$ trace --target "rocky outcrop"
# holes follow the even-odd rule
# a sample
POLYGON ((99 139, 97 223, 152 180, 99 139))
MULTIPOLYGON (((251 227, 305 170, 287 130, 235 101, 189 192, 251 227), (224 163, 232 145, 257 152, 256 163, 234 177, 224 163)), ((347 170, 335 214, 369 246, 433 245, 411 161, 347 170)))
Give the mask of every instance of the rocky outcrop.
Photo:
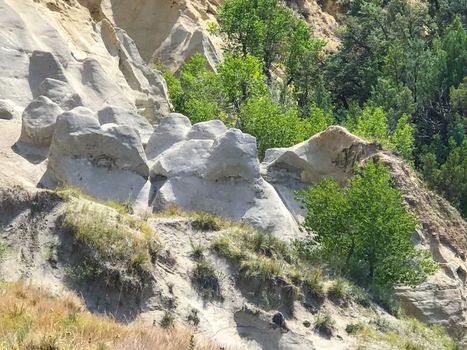
POLYGON ((209 62, 216 63, 221 56, 218 50, 221 44, 221 40, 213 36, 206 30, 208 21, 215 22, 215 16, 216 8, 221 4, 223 0, 181 0, 168 2, 164 0, 145 0, 134 3, 125 1, 119 2, 108 0, 101 0, 100 5, 101 13, 112 22, 115 26, 126 30, 136 43, 143 58, 146 62, 164 63, 174 71, 178 70, 181 63, 197 51, 205 55, 209 62))
POLYGON ((0 119, 10 120, 14 118, 18 115, 18 111, 16 107, 16 106, 13 105, 11 101, 7 100, 0 99, 0 119))
POLYGON ((153 128, 149 122, 143 117, 139 115, 134 111, 118 107, 108 106, 101 110, 97 113, 99 121, 101 125, 108 124, 115 124, 128 127, 133 128, 137 131, 141 139, 143 145, 146 145, 149 139, 153 132, 153 128))
POLYGON ((202 54, 206 59, 212 70, 215 70, 217 65, 221 62, 222 56, 221 52, 215 44, 214 40, 208 32, 202 28, 193 20, 185 15, 183 15, 178 18, 169 34, 153 54, 152 61, 159 62, 173 72, 178 72, 187 60, 196 53, 202 54))
POLYGON ((100 125, 94 113, 88 109, 81 106, 71 111, 61 114, 57 119, 57 123, 49 153, 48 174, 57 184, 69 185, 81 188, 87 192, 99 198, 119 201, 134 200, 146 182, 149 174, 149 170, 140 137, 133 128, 111 124, 100 125))
POLYGON ((54 132, 57 116, 63 112, 62 108, 47 97, 43 96, 40 96, 28 105, 28 106, 24 111, 22 117, 22 129, 20 139, 20 141, 29 144, 39 146, 49 146, 54 132))
POLYGON ((82 105, 96 111, 108 105, 136 110, 152 120, 158 119, 169 113, 169 105, 166 85, 161 73, 146 66, 135 48, 134 43, 125 33, 104 20, 94 24, 88 9, 75 1, 66 2, 58 1, 50 8, 50 2, 38 1, 28 3, 18 0, 0 0, 0 32, 10 34, 0 36, 0 96, 21 108, 25 108, 33 99, 41 95, 46 96, 66 110, 82 105))
POLYGON ((162 210, 175 205, 184 210, 198 210, 214 213, 235 220, 240 220, 262 229, 266 230, 287 240, 298 236, 298 226, 280 199, 273 187, 260 177, 255 138, 236 129, 227 129, 218 121, 196 124, 192 127, 188 119, 180 114, 168 116, 155 131, 146 148, 151 165, 150 177, 157 191, 152 204, 155 210, 162 210))
POLYGON ((338 126, 332 126, 324 131, 301 143, 289 148, 275 149, 266 150, 265 158, 261 166, 264 178, 273 185, 290 211, 291 211, 300 222, 306 214, 295 199, 295 192, 314 184, 326 176, 332 178, 343 184, 353 173, 353 166, 358 163, 374 155, 380 150, 380 146, 363 140, 349 133, 345 128, 338 126))
POLYGON ((360 164, 370 160, 381 160, 388 168, 408 207, 415 213, 421 224, 414 239, 418 247, 431 250, 434 258, 439 264, 440 270, 417 288, 399 288, 397 294, 408 313, 429 324, 442 324, 454 335, 461 330, 466 330, 467 310, 465 301, 467 268, 465 252, 467 251, 467 225, 456 210, 445 200, 427 189, 412 169, 396 156, 384 152, 377 144, 368 142, 351 134, 343 127, 333 126, 302 143, 286 149, 272 149, 267 151, 262 167, 262 173, 265 179, 273 185, 290 211, 300 222, 306 213, 294 199, 294 194, 297 189, 305 188, 326 177, 332 178, 343 184, 353 175, 354 164, 360 164))

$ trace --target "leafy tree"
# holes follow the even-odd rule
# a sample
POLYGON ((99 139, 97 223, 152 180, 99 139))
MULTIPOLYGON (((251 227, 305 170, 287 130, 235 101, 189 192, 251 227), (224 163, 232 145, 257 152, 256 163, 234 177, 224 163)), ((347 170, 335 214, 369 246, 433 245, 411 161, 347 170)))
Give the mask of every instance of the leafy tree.
POLYGON ((222 105, 225 99, 222 84, 217 74, 210 69, 205 58, 200 54, 195 54, 185 63, 180 72, 179 83, 175 79, 166 73, 166 77, 169 76, 168 84, 169 92, 175 110, 188 116, 193 123, 219 118, 222 111, 222 105))
POLYGON ((316 233, 316 238, 324 254, 338 259, 339 268, 351 275, 357 266, 359 272, 365 271, 367 284, 391 287, 398 285, 416 285, 424 281, 428 275, 437 269, 428 252, 416 250, 411 240, 411 236, 415 230, 417 222, 413 214, 409 212, 404 204, 399 191, 392 186, 392 180, 388 171, 382 163, 369 162, 359 170, 346 187, 341 187, 335 180, 325 179, 306 191, 301 192, 301 199, 308 212, 304 225, 316 233))
POLYGON ((464 218, 467 217, 467 119, 466 115, 467 111, 467 78, 456 88, 452 87, 450 92, 451 108, 453 115, 449 122, 447 133, 448 142, 444 142, 441 134, 435 135, 431 144, 426 145, 422 148, 421 163, 421 167, 424 178, 428 185, 437 190, 449 200, 454 206, 458 208, 464 218))
POLYGON ((288 147, 300 142, 311 136, 312 129, 310 121, 301 119, 296 110, 290 109, 284 112, 267 97, 263 97, 255 99, 251 99, 242 107, 240 115, 241 121, 241 129, 257 138, 258 152, 262 158, 266 150, 270 148, 283 147, 288 147))
POLYGON ((359 113, 356 116, 347 118, 345 125, 349 130, 357 135, 370 140, 374 140, 380 142, 390 150, 394 150, 403 157, 408 160, 412 159, 414 132, 414 127, 409 121, 409 117, 406 115, 401 116, 397 122, 396 126, 393 130, 389 127, 386 112, 381 108, 368 105, 359 113))
POLYGON ((328 94, 324 86, 323 76, 322 72, 324 67, 324 57, 323 50, 325 43, 323 40, 312 38, 308 24, 302 21, 297 21, 291 39, 288 58, 287 59, 285 68, 287 73, 288 85, 293 83, 295 97, 301 116, 308 116, 314 104, 330 109, 330 103, 328 94))
POLYGON ((268 78, 271 78, 270 71, 273 63, 282 59, 282 57, 287 50, 288 41, 294 19, 292 11, 281 4, 280 0, 226 0, 224 4, 220 9, 218 17, 220 28, 220 32, 226 34, 228 41, 228 51, 238 56, 245 58, 249 55, 256 56, 262 60, 264 67, 264 71, 268 78))
POLYGON ((218 66, 218 73, 226 99, 228 105, 233 106, 235 111, 238 112, 241 104, 251 97, 258 97, 268 95, 268 89, 263 71, 261 62, 254 56, 248 55, 244 58, 236 57, 231 55, 227 55, 224 62, 218 66))

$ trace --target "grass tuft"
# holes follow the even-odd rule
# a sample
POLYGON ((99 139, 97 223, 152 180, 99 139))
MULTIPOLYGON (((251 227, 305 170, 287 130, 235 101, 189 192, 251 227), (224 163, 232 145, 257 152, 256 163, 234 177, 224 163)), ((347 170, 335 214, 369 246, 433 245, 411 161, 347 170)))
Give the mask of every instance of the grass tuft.
POLYGON ((110 266, 123 270, 124 274, 139 277, 139 279, 150 274, 152 267, 152 258, 158 249, 158 240, 152 229, 143 221, 126 214, 111 210, 102 205, 80 199, 67 201, 63 220, 63 224, 73 232, 76 240, 85 247, 84 251, 89 265, 104 271, 110 266))

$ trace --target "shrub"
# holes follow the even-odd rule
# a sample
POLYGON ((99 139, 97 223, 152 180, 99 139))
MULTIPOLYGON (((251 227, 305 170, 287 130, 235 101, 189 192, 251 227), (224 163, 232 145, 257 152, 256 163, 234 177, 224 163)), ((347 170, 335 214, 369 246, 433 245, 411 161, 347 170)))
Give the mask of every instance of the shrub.
POLYGON ((196 266, 193 272, 193 282, 197 284, 201 288, 202 294, 205 299, 218 298, 222 298, 222 295, 220 286, 220 282, 215 269, 211 262, 204 257, 202 257, 196 262, 196 266))
POLYGON ((334 331, 334 326, 335 322, 334 321, 330 315, 326 313, 318 312, 315 317, 315 329, 322 334, 328 336, 332 335, 333 329, 334 331))
POLYGON ((304 279, 304 284, 305 286, 312 295, 316 298, 320 300, 324 298, 325 297, 324 286, 322 280, 322 273, 321 268, 317 267, 306 273, 304 279))
POLYGON ((303 321, 303 323, 304 327, 309 328, 311 326, 311 322, 307 320, 303 321))
POLYGON ((174 324, 175 318, 172 311, 168 310, 166 310, 160 322, 161 327, 166 329, 174 327, 174 324))
MULTIPOLYGON (((139 286, 150 273, 153 255, 158 251, 158 240, 152 229, 144 222, 126 214, 122 215, 106 208, 101 205, 82 199, 76 199, 66 204, 63 220, 63 225, 72 230, 76 241, 85 247, 84 253, 90 266, 105 273, 110 266, 116 269, 123 268, 129 276, 135 276, 139 282, 133 287, 139 286)), ((109 277, 114 275, 113 271, 108 271, 109 277)), ((119 274, 121 283, 124 276, 119 274)), ((130 279, 128 282, 133 284, 130 279)))
POLYGON ((362 331, 364 328, 364 326, 362 324, 358 323, 355 324, 351 323, 352 324, 348 324, 345 329, 348 334, 355 335, 362 331))
POLYGON ((335 302, 341 305, 347 303, 350 295, 351 289, 348 282, 344 279, 339 277, 340 278, 335 279, 328 288, 327 293, 328 297, 335 302))
POLYGON ((226 220, 218 216, 209 213, 201 212, 196 212, 193 216, 192 227, 197 230, 210 231, 218 231, 228 226, 226 220))

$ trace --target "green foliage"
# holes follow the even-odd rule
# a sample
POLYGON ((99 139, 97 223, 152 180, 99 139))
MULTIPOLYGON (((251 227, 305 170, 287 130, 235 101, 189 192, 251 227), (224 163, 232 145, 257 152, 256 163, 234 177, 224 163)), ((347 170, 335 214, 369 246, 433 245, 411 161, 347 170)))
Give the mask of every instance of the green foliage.
POLYGON ((347 304, 351 291, 351 287, 347 281, 348 280, 346 280, 342 278, 336 278, 327 289, 327 294, 331 300, 332 300, 338 304, 343 305, 347 304))
POLYGON ((200 288, 205 299, 222 298, 220 283, 214 267, 208 259, 201 255, 197 260, 192 279, 200 288))
POLYGON ((287 47, 294 20, 292 11, 284 6, 277 0, 227 0, 220 9, 218 19, 220 26, 220 32, 225 34, 228 39, 228 51, 236 55, 245 58, 249 55, 255 56, 261 59, 267 72, 273 63, 281 59, 287 47))
POLYGON ((433 137, 431 144, 423 146, 420 158, 421 167, 424 178, 428 185, 436 189, 451 202, 454 206, 458 208, 464 218, 467 217, 467 128, 467 78, 456 88, 452 87, 450 92, 451 102, 451 108, 454 113, 449 122, 445 142, 442 134, 438 134, 433 137))
POLYGON ((428 252, 415 250, 410 238, 416 227, 417 223, 413 215, 409 213, 403 203, 400 193, 392 187, 392 181, 386 168, 380 163, 369 162, 351 179, 349 185, 343 189, 334 180, 326 179, 301 194, 304 205, 309 211, 305 221, 305 227, 317 233, 317 239, 326 255, 341 257, 338 267, 347 273, 352 273, 352 267, 358 266, 360 270, 366 271, 367 283, 391 287, 397 285, 416 285, 425 280, 427 276, 437 269, 428 252))
POLYGON ((395 127, 392 131, 388 124, 387 116, 383 109, 379 107, 366 106, 362 111, 353 118, 349 118, 346 122, 346 127, 352 132, 359 136, 372 140, 380 142, 390 150, 394 150, 403 157, 408 160, 412 159, 413 146, 414 140, 414 127, 409 121, 409 117, 405 114, 400 117, 395 127))
POLYGON ((315 317, 315 329, 324 334, 331 335, 334 328, 335 322, 329 314, 321 312, 318 312, 315 317))
MULTIPOLYGON (((301 119, 295 110, 281 111, 280 107, 276 105, 267 97, 261 97, 263 98, 251 99, 241 108, 241 122, 243 131, 256 137, 260 157, 264 156, 265 151, 270 148, 284 147, 288 147, 300 142, 311 136, 312 130, 310 121, 301 119)), ((322 119, 317 122, 323 125, 322 119)), ((321 116, 317 114, 319 119, 321 116)))
MULTIPOLYGON (((122 214, 95 203, 80 198, 67 202, 63 219, 63 225, 72 231, 77 242, 85 247, 84 251, 88 264, 85 270, 75 269, 71 272, 80 276, 87 275, 93 271, 107 272, 108 265, 116 269, 120 268, 130 276, 137 276, 136 287, 141 287, 142 278, 148 275, 152 266, 152 257, 158 249, 158 241, 152 229, 146 223, 127 214, 122 214)), ((119 282, 123 283, 124 276, 118 274, 119 282)), ((109 277, 116 275, 112 271, 108 271, 109 277)), ((133 286, 133 280, 129 281, 133 286)))
POLYGON ((193 220, 192 225, 193 229, 197 230, 208 231, 219 231, 229 226, 229 223, 224 219, 218 216, 209 213, 201 212, 197 212, 192 215, 193 220))

